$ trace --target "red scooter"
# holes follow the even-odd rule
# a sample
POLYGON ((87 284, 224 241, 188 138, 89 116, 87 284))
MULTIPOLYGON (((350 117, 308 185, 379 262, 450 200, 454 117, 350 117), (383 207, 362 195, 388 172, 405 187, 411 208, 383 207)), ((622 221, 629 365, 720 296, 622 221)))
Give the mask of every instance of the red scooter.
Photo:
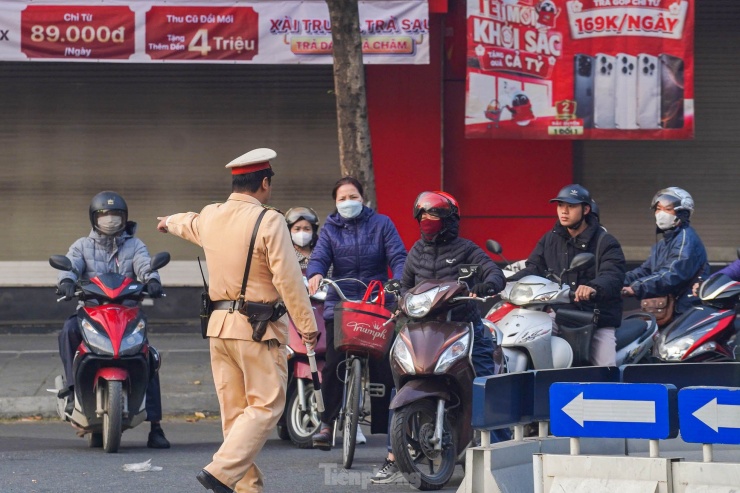
MULTIPOLYGON (((139 302, 148 295, 145 284, 116 273, 107 273, 88 280, 78 281, 75 295, 82 305, 76 314, 84 342, 77 348, 73 363, 75 395, 57 398, 57 411, 61 419, 67 421, 87 436, 89 447, 101 447, 108 453, 118 452, 123 431, 136 426, 146 419, 145 396, 147 384, 160 366, 159 354, 147 341, 147 320, 139 308, 139 302), (65 410, 67 399, 74 399, 74 408, 70 415, 65 410)), ((49 260, 51 266, 59 270, 76 272, 68 257, 54 254, 49 260)), ((170 262, 169 252, 155 254, 151 262, 151 270, 157 270, 170 262)), ((55 378, 55 394, 67 387, 64 376, 60 375, 55 378)))
MULTIPOLYGON (((289 377, 285 409, 277 427, 279 438, 286 440, 290 439, 299 449, 313 448, 312 437, 320 425, 321 415, 318 408, 306 346, 291 318, 289 323, 288 364, 288 371, 289 377)), ((326 295, 326 286, 310 297, 316 321, 319 337, 314 349, 319 379, 325 362, 326 345, 323 312, 323 306, 326 295)))

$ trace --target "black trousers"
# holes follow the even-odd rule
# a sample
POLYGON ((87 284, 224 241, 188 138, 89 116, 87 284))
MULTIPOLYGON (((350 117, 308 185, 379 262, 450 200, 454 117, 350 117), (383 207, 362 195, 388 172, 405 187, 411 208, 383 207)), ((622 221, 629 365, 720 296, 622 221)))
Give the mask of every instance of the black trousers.
MULTIPOLYGON (((74 386, 74 377, 72 368, 75 353, 78 347, 83 340, 77 320, 76 314, 68 318, 65 322, 58 338, 60 356, 62 360, 65 373, 66 382, 68 387, 74 386)), ((145 406, 147 414, 147 421, 154 422, 159 422, 162 418, 161 391, 158 373, 157 371, 147 385, 145 406)))
MULTIPOLYGON (((338 352, 334 349, 334 320, 325 320, 326 332, 326 344, 325 365, 322 371, 322 393, 325 406, 325 410, 322 416, 322 422, 331 423, 337 418, 342 403, 343 383, 337 375, 337 369, 346 357, 346 353, 338 352)), ((371 397, 371 434, 388 433, 388 412, 391 399, 391 391, 394 385, 388 355, 384 359, 378 360, 370 359, 369 368, 370 383, 381 383, 385 385, 385 397, 371 397)), ((343 380, 345 369, 343 363, 340 369, 343 380)))

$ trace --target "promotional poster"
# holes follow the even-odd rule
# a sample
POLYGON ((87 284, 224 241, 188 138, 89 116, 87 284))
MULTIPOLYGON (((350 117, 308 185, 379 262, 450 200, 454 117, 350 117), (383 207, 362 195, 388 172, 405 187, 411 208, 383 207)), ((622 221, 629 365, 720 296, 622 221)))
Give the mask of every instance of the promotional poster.
MULTIPOLYGON (((219 2, 185 0, 174 2, 125 1, 121 0, 37 1, 0 0, 0 61, 149 62, 299 64, 333 64, 332 39, 328 8, 325 0, 279 1, 264 0, 219 2)), ((427 0, 395 1, 359 1, 361 39, 364 64, 429 64, 429 16, 427 0)))
POLYGON ((467 35, 466 138, 535 139, 627 139, 650 140, 691 139, 694 134, 694 0, 467 0, 467 35))

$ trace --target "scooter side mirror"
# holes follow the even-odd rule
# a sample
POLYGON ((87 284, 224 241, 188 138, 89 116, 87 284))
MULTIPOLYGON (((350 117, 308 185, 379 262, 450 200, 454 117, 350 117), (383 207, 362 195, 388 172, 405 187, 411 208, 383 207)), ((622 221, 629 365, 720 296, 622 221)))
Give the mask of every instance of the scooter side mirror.
POLYGON ((49 264, 55 269, 63 271, 73 271, 73 266, 71 260, 67 257, 63 255, 52 255, 49 259, 49 264))
POLYGON ((150 271, 155 271, 167 265, 170 261, 171 257, 168 252, 161 252, 154 255, 151 260, 150 267, 150 271))
POLYGON ((502 246, 496 241, 492 239, 488 239, 486 242, 486 248, 491 252, 497 255, 501 255, 503 250, 502 251, 502 246))
POLYGON ((593 266, 595 262, 595 258, 594 254, 590 253, 580 253, 575 256, 572 260, 568 271, 580 271, 584 270, 593 266))

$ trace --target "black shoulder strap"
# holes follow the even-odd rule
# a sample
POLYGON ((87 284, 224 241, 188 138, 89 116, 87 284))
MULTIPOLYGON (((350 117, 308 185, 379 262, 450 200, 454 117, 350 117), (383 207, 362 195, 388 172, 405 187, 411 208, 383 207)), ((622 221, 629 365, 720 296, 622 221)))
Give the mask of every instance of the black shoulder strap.
POLYGON ((251 240, 248 252, 244 276, 240 293, 239 299, 244 300, 246 291, 246 287, 251 264, 252 256, 256 240, 257 233, 261 222, 263 217, 266 213, 268 209, 263 208, 257 219, 252 233, 251 240))
POLYGON ((595 276, 598 277, 600 269, 600 248, 602 240, 607 233, 600 225, 598 229, 600 233, 598 238, 596 247, 595 270, 595 276))

